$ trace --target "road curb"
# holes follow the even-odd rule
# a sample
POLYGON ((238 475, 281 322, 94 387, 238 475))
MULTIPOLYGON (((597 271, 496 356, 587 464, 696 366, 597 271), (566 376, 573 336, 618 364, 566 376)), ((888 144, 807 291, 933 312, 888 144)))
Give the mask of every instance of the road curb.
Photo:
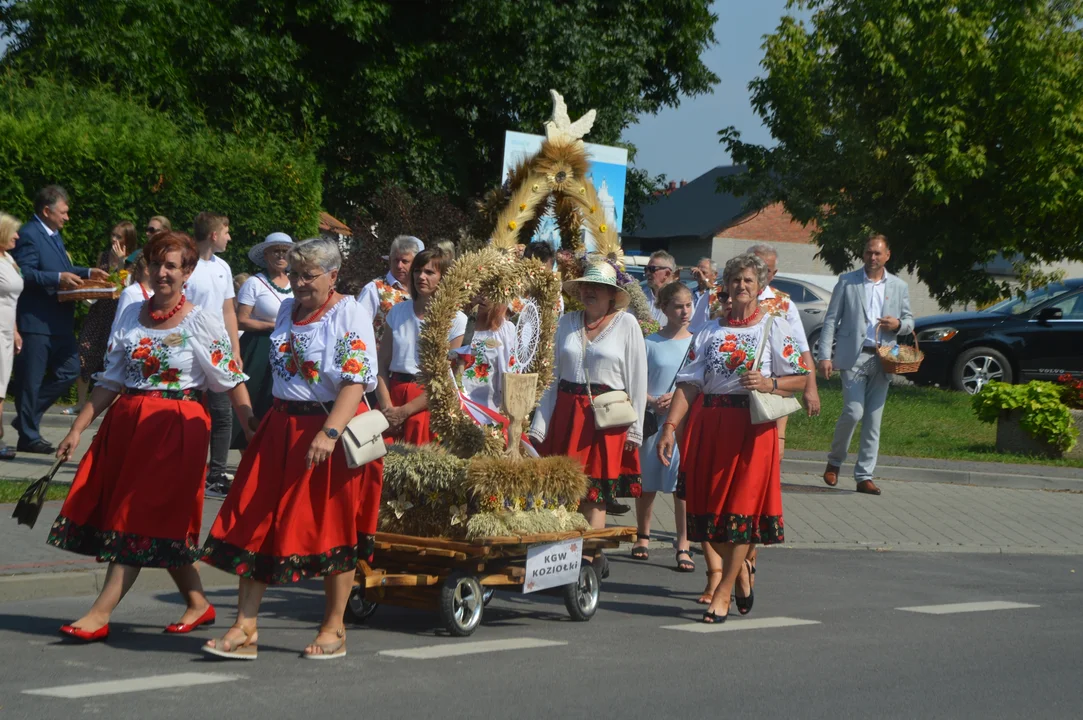
MULTIPOLYGON (((1083 493, 1083 479, 1066 476, 1061 477, 1029 474, 1032 470, 1030 466, 1018 465, 1018 472, 972 470, 893 465, 877 463, 875 477, 888 480, 965 485, 1012 489, 1078 491, 1083 493)), ((826 463, 824 459, 815 460, 787 457, 782 460, 782 472, 821 475, 825 468, 826 463)), ((853 477, 853 464, 846 463, 840 470, 840 485, 853 477)))
MULTIPOLYGON (((27 601, 65 597, 95 596, 100 592, 106 571, 103 566, 99 569, 88 571, 29 573, 4 577, 0 577, 0 603, 27 601)), ((146 592, 169 590, 175 591, 176 587, 168 573, 164 569, 148 568, 142 571, 132 590, 146 592)), ((197 564, 205 589, 237 586, 238 577, 202 563, 197 564)))

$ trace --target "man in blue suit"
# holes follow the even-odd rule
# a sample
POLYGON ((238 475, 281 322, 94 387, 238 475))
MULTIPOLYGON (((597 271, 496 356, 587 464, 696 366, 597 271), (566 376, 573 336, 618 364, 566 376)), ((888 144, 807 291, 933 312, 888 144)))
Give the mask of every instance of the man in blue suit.
POLYGON ((19 239, 12 253, 23 274, 25 286, 17 304, 17 324, 24 339, 22 352, 16 356, 14 367, 16 416, 11 424, 19 434, 17 450, 51 455, 56 449, 40 435, 39 426, 43 414, 71 385, 80 373, 77 340, 74 330, 74 303, 60 303, 57 298, 57 290, 77 288, 84 278, 106 279, 108 275, 103 270, 74 266, 67 254, 60 231, 68 219, 69 199, 65 189, 53 184, 42 189, 35 198, 35 216, 19 230, 19 239), (46 379, 48 369, 53 375, 46 379))

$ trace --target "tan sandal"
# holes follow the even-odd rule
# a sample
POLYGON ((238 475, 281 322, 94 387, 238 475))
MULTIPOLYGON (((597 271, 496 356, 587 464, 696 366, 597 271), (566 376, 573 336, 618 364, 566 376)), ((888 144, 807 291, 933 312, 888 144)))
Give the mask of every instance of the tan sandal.
POLYGON ((339 640, 330 644, 311 643, 319 651, 310 653, 307 651, 302 652, 302 658, 310 660, 328 660, 340 658, 346 656, 347 652, 346 647, 346 631, 344 627, 334 631, 326 631, 322 629, 320 632, 333 632, 339 640))
MULTIPOLYGON (((709 605, 712 601, 714 592, 707 589, 697 598, 696 603, 699 604, 709 605)), ((706 573, 708 580, 708 588, 710 588, 712 576, 717 575, 721 576, 724 572, 721 570, 712 570, 708 569, 706 573)))
POLYGON ((234 660, 257 660, 257 646, 255 642, 259 635, 255 630, 251 634, 241 626, 235 625, 229 628, 239 630, 244 636, 244 641, 239 645, 234 646, 231 642, 226 640, 224 636, 216 642, 222 645, 230 644, 229 649, 209 645, 216 640, 210 640, 201 647, 204 653, 220 658, 234 660))

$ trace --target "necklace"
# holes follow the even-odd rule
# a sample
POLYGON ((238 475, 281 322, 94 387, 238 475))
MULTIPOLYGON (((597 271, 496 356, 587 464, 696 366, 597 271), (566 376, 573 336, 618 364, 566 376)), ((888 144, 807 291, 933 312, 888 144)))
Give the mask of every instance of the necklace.
POLYGON ((147 290, 143 285, 142 283, 138 283, 141 292, 143 296, 145 301, 149 299, 150 295, 148 294, 147 290))
POLYGON ((264 275, 267 280, 267 284, 270 288, 279 293, 284 295, 288 295, 292 293, 292 287, 288 286, 284 289, 280 287, 268 276, 264 275))
POLYGON ((152 308, 148 306, 149 315, 151 320, 155 322, 164 322, 176 314, 184 306, 186 299, 183 293, 180 296, 179 302, 170 310, 168 312, 162 313, 157 312, 152 308))
POLYGON ((592 324, 586 322, 586 318, 585 311, 584 313, 584 325, 588 331, 592 331, 598 328, 604 321, 609 314, 604 315, 596 322, 592 324))
POLYGON ((758 307, 753 315, 746 319, 742 320, 733 319, 732 315, 727 315, 727 324, 732 327, 745 327, 751 325, 756 320, 757 320, 760 314, 760 310, 758 307))
POLYGON ((315 321, 320 316, 330 303, 334 296, 334 292, 332 289, 327 299, 309 318, 303 321, 298 321, 297 319, 300 306, 295 311, 292 319, 295 326, 302 326, 307 325, 315 321))

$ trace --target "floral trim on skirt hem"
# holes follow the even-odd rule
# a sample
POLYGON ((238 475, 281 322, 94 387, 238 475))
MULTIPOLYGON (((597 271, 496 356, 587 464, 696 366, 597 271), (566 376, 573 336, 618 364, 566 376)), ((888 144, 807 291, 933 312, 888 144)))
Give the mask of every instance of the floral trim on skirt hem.
POLYGON ((52 526, 46 544, 78 554, 92 556, 99 561, 138 567, 165 568, 179 568, 194 563, 201 553, 197 535, 190 535, 183 540, 153 537, 118 531, 102 531, 87 525, 76 524, 65 516, 59 516, 52 526))
POLYGON ((370 559, 374 551, 374 536, 358 535, 358 545, 336 547, 319 554, 282 557, 262 554, 246 550, 213 537, 208 537, 202 549, 202 561, 225 571, 269 585, 280 585, 298 582, 303 579, 356 571, 358 559, 370 559))
POLYGON ((636 498, 641 497, 643 491, 641 474, 622 474, 619 478, 610 480, 595 478, 589 478, 588 488, 584 500, 588 502, 604 502, 619 497, 629 497, 636 498))
POLYGON ((782 516, 723 515, 719 516, 707 515, 688 515, 687 526, 688 537, 691 542, 707 542, 766 545, 784 543, 784 525, 782 516))

